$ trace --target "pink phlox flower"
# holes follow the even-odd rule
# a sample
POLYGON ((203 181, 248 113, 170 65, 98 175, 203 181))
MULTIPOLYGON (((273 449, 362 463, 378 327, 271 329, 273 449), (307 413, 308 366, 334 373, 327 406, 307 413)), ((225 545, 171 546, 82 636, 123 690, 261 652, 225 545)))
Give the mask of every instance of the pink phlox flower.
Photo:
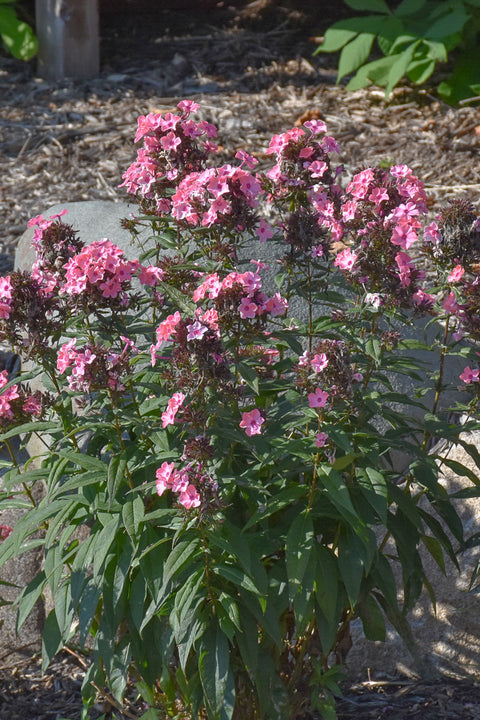
POLYGON ((44 218, 41 214, 29 220, 26 227, 31 227, 36 224, 40 230, 44 230, 51 226, 55 220, 60 218, 68 212, 67 208, 60 211, 60 212, 53 214, 48 218, 44 218))
POLYGON ((358 204, 357 200, 349 200, 341 206, 342 216, 344 221, 354 220, 358 204))
POLYGON ((189 484, 189 477, 187 471, 184 469, 177 471, 176 469, 172 475, 172 481, 171 488, 173 492, 177 493, 181 493, 185 492, 189 484))
POLYGON ((305 352, 301 355, 300 355, 297 362, 300 367, 305 367, 309 365, 310 361, 310 353, 307 351, 303 351, 305 352))
POLYGON ((345 249, 338 253, 333 264, 343 270, 352 271, 357 258, 357 254, 349 248, 345 248, 345 249))
POLYGON ((178 500, 180 504, 188 510, 194 508, 199 507, 201 503, 201 498, 194 485, 189 484, 185 491, 180 494, 178 500))
POLYGON ((252 156, 242 149, 236 152, 235 158, 241 160, 241 168, 245 163, 249 169, 253 169, 258 163, 258 160, 252 156))
MULTIPOLYGON (((212 124, 207 121, 203 120, 198 123, 198 126, 202 131, 209 138, 217 137, 218 133, 216 126, 212 124)), ((213 144, 212 147, 217 148, 213 144)))
POLYGON ((161 119, 160 123, 160 127, 163 132, 175 131, 177 127, 181 119, 182 118, 178 115, 168 112, 161 119))
POLYGON ((402 287, 410 286, 411 281, 411 272, 416 268, 410 256, 403 252, 399 252, 395 257, 395 260, 399 269, 399 273, 400 283, 402 287))
POLYGON ((156 330, 156 336, 158 344, 168 341, 175 332, 176 326, 180 323, 181 319, 179 311, 174 312, 176 313, 170 315, 163 321, 159 325, 156 330))
POLYGON ((260 260, 250 259, 250 263, 255 265, 256 267, 256 272, 257 274, 260 269, 268 269, 268 265, 262 261, 260 260))
POLYGON ((259 238, 261 242, 265 242, 268 239, 272 238, 274 233, 272 228, 266 220, 262 218, 257 229, 256 228, 256 233, 259 238))
POLYGON ((169 425, 174 423, 176 415, 180 407, 181 407, 186 396, 182 392, 177 392, 170 398, 168 402, 166 411, 162 413, 162 423, 163 429, 169 425))
POLYGON ((185 99, 181 101, 176 105, 182 112, 185 120, 189 115, 193 113, 193 114, 197 112, 200 107, 198 103, 192 100, 185 99))
POLYGON ((457 315, 460 310, 460 306, 458 305, 455 293, 452 290, 443 301, 443 308, 447 313, 457 315))
POLYGON ((391 167, 389 171, 392 177, 399 178, 403 178, 408 177, 412 175, 412 170, 405 164, 400 165, 395 165, 391 167))
POLYGON ((367 199, 375 204, 375 209, 378 213, 380 211, 380 207, 382 202, 388 202, 389 196, 387 190, 383 187, 374 187, 367 199))
POLYGON ((453 269, 447 279, 448 282, 452 283, 457 282, 461 279, 465 272, 464 268, 459 264, 457 264, 453 269))
POLYGON ((320 133, 325 133, 327 130, 327 125, 321 120, 317 119, 313 119, 307 121, 303 123, 303 126, 307 128, 313 135, 320 133))
POLYGON ((363 375, 361 372, 354 372, 352 376, 352 381, 356 382, 360 382, 362 381, 364 376, 363 375))
POLYGON ((197 320, 194 323, 186 326, 187 332, 187 340, 191 340, 202 339, 204 335, 208 332, 208 328, 203 324, 197 320))
POLYGON ((277 292, 270 298, 268 298, 265 304, 265 311, 269 313, 273 317, 279 316, 283 316, 287 312, 288 308, 288 303, 287 299, 282 296, 277 292))
POLYGON ((308 394, 309 407, 313 408, 317 407, 324 408, 327 402, 329 395, 329 393, 320 389, 321 388, 316 388, 314 392, 308 394))
POLYGON ((399 246, 406 250, 418 240, 415 230, 421 227, 420 223, 414 223, 407 221, 400 221, 394 228, 390 240, 392 244, 399 246))
POLYGON ((328 359, 326 353, 321 353, 319 354, 315 354, 311 361, 311 366, 315 373, 319 373, 323 371, 328 365, 328 359))
POLYGON ((242 419, 239 425, 242 429, 245 429, 247 436, 251 436, 256 434, 260 434, 262 430, 261 427, 265 421, 265 420, 261 413, 257 408, 253 410, 248 412, 242 412, 242 419))
POLYGON ((324 447, 327 443, 329 439, 329 437, 328 433, 324 432, 319 432, 316 436, 315 443, 316 447, 320 448, 324 447))
POLYGON ((160 127, 162 120, 162 115, 155 113, 150 113, 145 116, 143 115, 139 116, 137 123, 137 130, 134 141, 136 143, 146 135, 151 132, 156 130, 160 127))
POLYGON ((328 168, 327 162, 315 160, 307 166, 312 178, 322 178, 328 168))
POLYGON ((102 291, 103 297, 108 298, 116 298, 120 293, 122 289, 121 284, 117 278, 109 278, 99 285, 99 287, 102 291))
POLYGON ((211 329, 218 333, 219 329, 218 320, 218 312, 213 308, 212 308, 199 315, 199 319, 203 322, 207 324, 211 329))
POLYGON ((412 298, 415 304, 419 306, 419 305, 423 305, 425 308, 429 309, 433 307, 435 303, 435 297, 419 288, 413 295, 412 298))
POLYGON ((459 377, 465 384, 469 384, 472 382, 479 382, 480 376, 480 369, 471 369, 468 365, 459 377))
POLYGON ((161 466, 156 472, 156 487, 157 493, 160 497, 165 491, 165 490, 171 488, 172 484, 172 476, 175 471, 175 467, 173 462, 169 463, 165 461, 161 466))
POLYGON ((315 259, 316 258, 321 258, 324 254, 323 246, 321 244, 317 246, 313 246, 311 249, 311 257, 315 259))
POLYGON ((322 140, 320 144, 323 150, 328 153, 331 152, 335 152, 339 154, 341 153, 341 149, 337 141, 333 137, 329 136, 325 136, 322 140))
POLYGON ((368 168, 353 176, 352 181, 347 186, 346 191, 355 197, 355 198, 360 200, 366 197, 371 185, 374 180, 373 168, 368 168))
POLYGON ((0 526, 0 541, 4 541, 13 531, 13 528, 7 525, 3 524, 1 525, 0 526))
POLYGON ((211 299, 216 299, 222 288, 222 284, 217 273, 213 273, 213 274, 206 276, 199 287, 194 291, 193 296, 194 302, 197 302, 207 296, 211 299))
POLYGON ((243 297, 238 308, 241 319, 251 319, 255 317, 258 313, 259 308, 257 304, 251 301, 250 298, 243 297))
POLYGON ((150 266, 143 267, 145 266, 140 266, 140 270, 139 279, 142 284, 149 286, 153 286, 157 284, 163 280, 164 275, 164 271, 160 268, 151 264, 150 266))
MULTIPOLYGON (((302 148, 299 153, 299 158, 303 159, 305 158, 306 159, 310 158, 315 151, 315 148, 310 146, 305 146, 307 147, 302 148)), ((308 164, 307 162, 307 166, 308 168, 308 164)))
POLYGON ((74 361, 78 353, 74 349, 76 342, 76 338, 73 338, 62 346, 58 352, 57 361, 57 369, 60 373, 64 373, 67 367, 69 367, 74 361))

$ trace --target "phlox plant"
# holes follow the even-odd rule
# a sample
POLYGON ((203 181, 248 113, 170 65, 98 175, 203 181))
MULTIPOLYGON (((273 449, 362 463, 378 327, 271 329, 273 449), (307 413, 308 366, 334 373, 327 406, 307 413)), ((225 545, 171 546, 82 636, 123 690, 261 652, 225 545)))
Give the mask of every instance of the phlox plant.
POLYGON ((198 104, 182 100, 176 112, 140 116, 135 141, 140 144, 137 160, 124 173, 122 186, 139 202, 139 214, 123 221, 136 238, 142 228, 151 228, 150 246, 131 260, 108 238, 85 245, 61 215, 32 219, 36 260, 31 271, 19 270, 0 280, 0 337, 28 362, 19 376, 0 375, 0 439, 11 450, 0 496, 0 509, 20 508, 25 511, 13 528, 2 527, 0 565, 34 548, 43 548, 43 568, 16 599, 19 628, 40 596, 51 595, 54 604, 45 621, 43 649, 44 667, 64 645, 87 646, 91 664, 82 686, 87 710, 101 687, 121 705, 130 677, 147 706, 143 718, 187 717, 220 720, 300 719, 314 709, 331 718, 352 620, 360 618, 367 638, 384 639, 386 617, 415 651, 406 617, 425 586, 432 593, 421 552, 429 553, 443 570, 464 540, 454 500, 441 483, 442 467, 451 466, 478 490, 478 476, 441 453, 438 438, 462 443, 476 462, 480 457, 460 432, 477 427, 480 371, 474 345, 465 340, 480 338, 480 222, 468 201, 451 202, 432 222, 423 185, 406 165, 361 168, 345 181, 336 159, 340 149, 322 121, 313 120, 272 138, 261 172, 254 157, 240 149, 233 164, 215 164, 215 126, 194 118, 198 104), (447 355, 458 354, 462 367, 453 382, 455 405, 442 403, 447 355), (45 448, 23 465, 16 458, 14 439, 26 444, 36 435, 45 448), (437 372, 425 367, 413 350, 437 352, 437 372), (417 391, 401 393, 397 381, 404 376, 417 391), (412 324, 427 328, 428 344, 420 330, 412 335, 412 324), (453 413, 464 413, 462 426, 453 413))

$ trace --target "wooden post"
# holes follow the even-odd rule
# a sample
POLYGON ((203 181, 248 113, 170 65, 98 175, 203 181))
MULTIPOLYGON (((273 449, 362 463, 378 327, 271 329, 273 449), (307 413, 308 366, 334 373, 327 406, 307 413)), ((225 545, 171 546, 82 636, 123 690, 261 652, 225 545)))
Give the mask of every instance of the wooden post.
POLYGON ((48 80, 59 80, 65 78, 83 78, 95 76, 99 71, 99 23, 98 0, 36 0, 36 31, 39 43, 38 62, 38 74, 48 80))

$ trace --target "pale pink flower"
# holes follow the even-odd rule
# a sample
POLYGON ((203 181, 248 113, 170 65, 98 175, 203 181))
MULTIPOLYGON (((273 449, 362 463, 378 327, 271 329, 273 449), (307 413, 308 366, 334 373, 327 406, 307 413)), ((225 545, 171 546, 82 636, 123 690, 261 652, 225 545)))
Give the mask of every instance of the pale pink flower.
POLYGON ((177 392, 170 398, 167 404, 167 409, 162 414, 162 427, 164 428, 173 423, 174 425, 175 417, 180 407, 181 407, 186 396, 182 392, 177 392))
POLYGON ((266 301, 265 305, 265 309, 272 317, 281 316, 287 312, 288 308, 288 301, 282 296, 277 292, 270 298, 266 301))
POLYGON ((468 365, 459 377, 465 384, 469 384, 472 382, 479 382, 480 370, 478 369, 471 369, 468 365))
POLYGON ((260 223, 257 229, 256 228, 256 233, 259 238, 261 242, 265 242, 269 238, 273 237, 273 231, 270 225, 265 219, 261 219, 260 223))
POLYGON ((156 472, 156 487, 157 493, 160 497, 165 491, 165 490, 170 488, 172 484, 172 475, 174 472, 174 462, 169 463, 165 461, 161 466, 156 472))
POLYGON ((258 305, 253 302, 248 298, 242 298, 241 302, 238 309, 241 319, 248 319, 246 318, 252 319, 256 316, 259 310, 258 305))
POLYGON ((261 433, 261 426, 266 421, 258 409, 255 409, 249 412, 242 412, 242 419, 240 423, 240 427, 244 429, 247 435, 250 436, 261 433))
POLYGON ((349 248, 345 248, 345 249, 338 253, 335 259, 334 265, 339 268, 343 270, 351 271, 354 265, 357 258, 356 253, 349 248))
POLYGON ((311 366, 313 370, 317 373, 321 372, 327 367, 328 363, 328 359, 325 353, 315 354, 311 361, 311 366))
POLYGON ((442 237, 437 224, 435 221, 434 221, 424 228, 424 240, 427 242, 431 242, 436 245, 440 242, 442 237))
POLYGON ((447 281, 452 283, 457 282, 461 279, 465 272, 464 268, 459 264, 457 264, 453 269, 447 279, 447 281))
POLYGON ((201 498, 194 485, 189 484, 185 491, 181 493, 178 499, 179 503, 188 510, 194 508, 199 507, 201 503, 201 498))
POLYGON ((316 119, 311 119, 302 124, 314 135, 318 133, 323 133, 327 131, 327 125, 323 121, 316 119))
POLYGON ((64 344, 60 349, 58 353, 57 360, 57 369, 60 373, 64 373, 67 367, 69 367, 73 362, 77 355, 77 353, 74 349, 76 342, 76 338, 73 339, 64 344))
POLYGON ((313 408, 318 407, 322 408, 325 407, 327 400, 329 396, 328 392, 324 391, 317 387, 313 393, 309 393, 308 396, 309 407, 313 408))
POLYGON ((198 321, 195 321, 193 324, 187 325, 186 330, 187 328, 187 340, 202 339, 205 334, 208 330, 208 329, 205 325, 198 321))
POLYGON ((316 446, 320 448, 325 446, 329 439, 329 437, 328 433, 323 432, 319 432, 316 436, 315 443, 316 446))
POLYGON ((448 296, 444 299, 443 304, 443 308, 447 313, 456 315, 460 309, 454 291, 451 291, 448 296))

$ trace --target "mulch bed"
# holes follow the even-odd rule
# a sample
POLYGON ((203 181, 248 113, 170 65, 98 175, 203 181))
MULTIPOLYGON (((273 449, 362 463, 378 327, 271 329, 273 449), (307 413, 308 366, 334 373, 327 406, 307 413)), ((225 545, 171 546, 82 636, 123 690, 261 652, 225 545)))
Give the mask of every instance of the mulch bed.
MULTIPOLYGON (((137 154, 133 141, 138 116, 153 111, 168 112, 185 96, 201 102, 200 116, 219 126, 220 161, 231 161, 240 147, 260 158, 260 168, 269 164, 264 152, 271 136, 315 116, 324 119, 343 150, 340 159, 347 176, 362 166, 383 161, 408 164, 425 183, 432 205, 441 206, 448 198, 463 196, 480 203, 480 109, 469 104, 453 110, 437 99, 433 89, 397 88, 388 104, 377 87, 351 93, 335 83, 336 58, 312 55, 315 45, 308 37, 321 35, 332 22, 346 12, 341 3, 324 3, 311 0, 256 0, 252 2, 183 1, 175 3, 121 0, 104 4, 102 12, 102 70, 99 77, 87 81, 48 83, 36 76, 34 63, 24 64, 0 54, 0 274, 11 271, 16 245, 29 219, 57 203, 97 199, 123 200, 127 198, 118 187, 123 173, 137 154)), ((405 720, 412 718, 443 720, 480 718, 480 687, 473 681, 446 679, 438 684, 390 677, 381 681, 368 681, 347 687, 338 705, 339 720, 405 720)), ((0 720, 78 720, 81 710, 80 687, 85 669, 80 658, 63 652, 43 677, 39 658, 29 657, 10 663, 0 640, 0 720)), ((91 714, 93 720, 106 711, 108 717, 139 717, 143 709, 133 701, 121 715, 103 698, 91 714)))

